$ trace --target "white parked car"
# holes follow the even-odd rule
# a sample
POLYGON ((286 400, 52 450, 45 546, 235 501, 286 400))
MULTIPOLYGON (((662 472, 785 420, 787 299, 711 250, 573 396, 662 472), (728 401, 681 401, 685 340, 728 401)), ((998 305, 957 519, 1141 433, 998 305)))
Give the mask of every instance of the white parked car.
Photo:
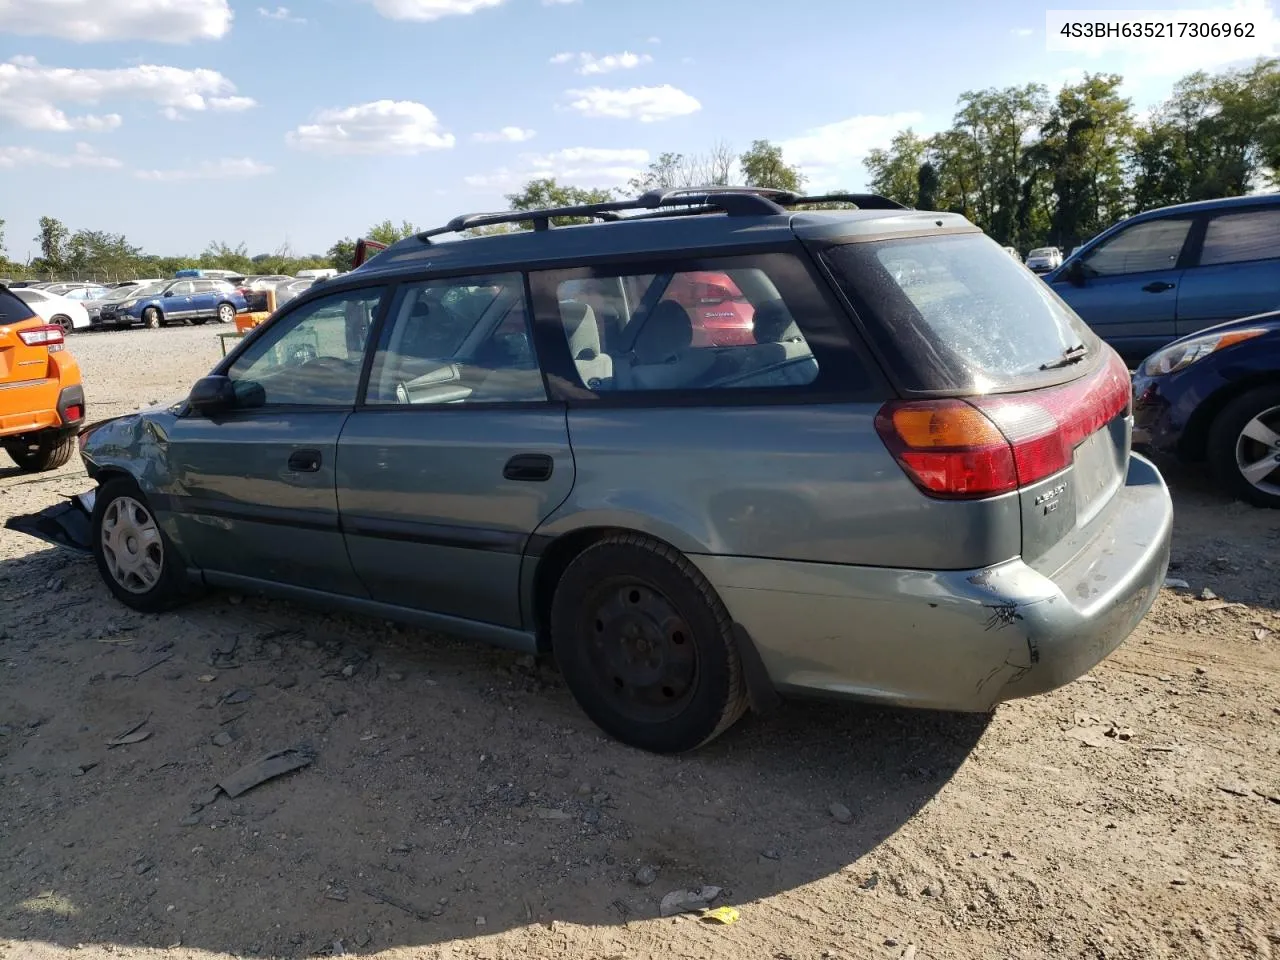
POLYGON ((1027 267, 1037 273, 1046 273, 1059 267, 1063 261, 1062 251, 1056 247, 1033 248, 1029 253, 1025 262, 1027 267))
POLYGON ((35 288, 23 287, 10 291, 28 305, 34 312, 48 323, 61 327, 65 333, 90 328, 90 318, 84 306, 79 302, 35 288))

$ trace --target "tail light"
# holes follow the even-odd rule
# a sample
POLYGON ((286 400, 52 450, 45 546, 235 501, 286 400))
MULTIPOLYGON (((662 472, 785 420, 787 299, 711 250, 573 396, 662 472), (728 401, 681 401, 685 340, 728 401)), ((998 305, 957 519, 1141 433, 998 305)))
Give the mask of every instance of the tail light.
POLYGON ((890 402, 883 407, 875 419, 878 433, 911 480, 929 496, 951 499, 973 499, 1005 493, 1037 482, 1071 465, 1075 446, 1121 414, 1127 414, 1133 401, 1128 370, 1114 351, 1099 371, 1064 386, 1022 393, 967 399, 890 402))
POLYGON ((18 336, 26 346, 47 346, 52 353, 63 348, 65 340, 65 335, 61 327, 54 325, 44 325, 18 331, 18 336))
POLYGON ((78 404, 73 404, 66 407, 64 418, 64 422, 71 423, 81 420, 84 414, 84 410, 82 406, 78 404))

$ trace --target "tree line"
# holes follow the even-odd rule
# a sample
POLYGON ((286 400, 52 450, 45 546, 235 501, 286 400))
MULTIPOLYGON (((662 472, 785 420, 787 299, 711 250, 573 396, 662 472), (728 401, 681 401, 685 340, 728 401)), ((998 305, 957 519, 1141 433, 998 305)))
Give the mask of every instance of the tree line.
POLYGON ((1135 113, 1131 100, 1120 95, 1121 76, 1107 73, 1088 74, 1052 96, 1043 84, 965 92, 959 98, 951 127, 927 138, 907 129, 896 135, 887 149, 872 150, 866 161, 870 189, 913 207, 960 212, 1001 243, 1025 249, 1046 244, 1069 249, 1123 218, 1145 209, 1198 200, 1242 195, 1258 189, 1274 189, 1280 169, 1280 59, 1262 58, 1247 68, 1219 73, 1194 72, 1176 83, 1169 98, 1145 116, 1135 113))
MULTIPOLYGON (((958 212, 1002 243, 1024 250, 1046 244, 1069 249, 1119 220, 1141 210, 1187 201, 1239 195, 1276 186, 1280 173, 1280 58, 1261 58, 1249 67, 1212 74, 1196 71, 1176 83, 1168 100, 1142 116, 1120 92, 1121 76, 1096 72, 1051 94, 1043 83, 961 93, 950 128, 924 138, 909 128, 896 134, 887 148, 872 150, 867 157, 868 189, 915 208, 958 212)), ((251 256, 245 244, 210 243, 198 257, 162 257, 142 252, 121 234, 83 229, 73 231, 55 217, 41 217, 37 238, 40 255, 24 265, 8 261, 3 255, 5 222, 0 219, 0 277, 40 276, 106 280, 147 276, 167 277, 185 268, 220 268, 252 274, 293 274, 303 268, 352 267, 356 240, 344 237, 322 254, 296 255, 288 246, 251 256)), ((700 154, 664 152, 621 190, 583 188, 548 178, 533 179, 505 198, 513 211, 601 202, 659 189, 736 183, 802 192, 806 179, 798 167, 786 162, 781 146, 757 139, 740 155, 723 142, 700 154)), ((362 236, 388 244, 420 231, 412 222, 383 220, 362 236)), ((474 229, 471 234, 506 233, 529 223, 474 229)))

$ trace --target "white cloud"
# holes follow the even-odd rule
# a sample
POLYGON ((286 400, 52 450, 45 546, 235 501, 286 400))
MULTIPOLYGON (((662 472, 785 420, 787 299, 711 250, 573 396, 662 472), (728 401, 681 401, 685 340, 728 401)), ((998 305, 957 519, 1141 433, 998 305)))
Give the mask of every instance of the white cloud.
POLYGON ((140 179, 153 181, 168 182, 200 180, 246 179, 273 173, 275 168, 249 158, 225 158, 218 160, 205 160, 193 167, 161 170, 157 169, 136 171, 135 176, 140 179))
POLYGON ((453 15, 468 15, 483 9, 500 6, 506 0, 370 0, 377 11, 383 16, 389 19, 427 22, 453 15))
POLYGON ((574 147, 543 154, 522 154, 519 168, 504 167, 490 173, 468 175, 464 179, 469 186, 485 188, 516 189, 531 180, 550 177, 571 182, 582 187, 609 187, 618 186, 641 174, 650 157, 648 151, 643 149, 574 147))
POLYGON ((542 0, 542 5, 547 6, 566 5, 580 3, 582 0, 542 0))
POLYGON ((1213 71, 1260 57, 1280 55, 1280 9, 1265 0, 1227 0, 1195 9, 1180 9, 1153 17, 1151 11, 1119 10, 1088 11, 1087 19, 1092 22, 1138 21, 1174 21, 1175 33, 1182 33, 1179 22, 1249 24, 1253 36, 1147 38, 1133 39, 1118 37, 1091 38, 1063 36, 1059 31, 1066 20, 1076 20, 1076 14, 1053 11, 1046 12, 1046 47, 1049 52, 1075 54, 1090 62, 1082 71, 1112 70, 1139 84, 1146 80, 1169 80, 1198 70, 1213 71))
POLYGON ((52 37, 79 42, 131 40, 173 43, 183 43, 199 39, 219 39, 230 31, 233 15, 227 0, 0 0, 0 33, 52 37))
POLYGON ((650 44, 659 44, 662 42, 660 38, 656 36, 651 36, 646 40, 650 44))
POLYGON ((262 17, 268 19, 277 21, 301 24, 306 23, 305 18, 295 16, 288 7, 281 6, 277 6, 274 10, 263 7, 257 7, 257 13, 262 17))
POLYGON ((117 169, 123 166, 120 160, 99 154, 88 143, 77 143, 72 154, 53 154, 27 147, 7 146, 0 146, 0 169, 14 168, 20 166, 35 166, 65 169, 76 167, 88 168, 117 169))
POLYGON ((189 112, 241 110, 254 106, 253 99, 235 95, 235 87, 223 74, 207 69, 186 70, 172 67, 147 65, 115 69, 80 69, 43 66, 31 57, 16 57, 0 66, 0 119, 31 130, 54 131, 84 130, 99 131, 117 128, 123 121, 118 113, 68 115, 58 104, 96 105, 104 101, 147 101, 160 106, 164 115, 176 119, 189 112))
POLYGON ((798 136, 780 141, 785 161, 799 167, 809 179, 808 189, 818 191, 834 188, 854 189, 865 182, 866 173, 861 163, 872 148, 887 146, 893 135, 906 127, 920 125, 924 116, 913 111, 889 115, 859 115, 811 129, 798 136))
POLYGON ((654 62, 650 54, 636 54, 628 51, 617 54, 610 54, 599 56, 588 52, 570 53, 557 53, 549 61, 557 66, 577 60, 576 72, 583 76, 609 73, 619 70, 631 69, 654 62))
POLYGON ((636 119, 645 123, 654 122, 692 114, 702 109, 698 99, 668 84, 659 86, 612 89, 596 87, 580 90, 569 90, 568 94, 572 99, 568 106, 588 117, 626 119, 636 119))
POLYGON ((353 106, 320 111, 311 123, 301 125, 286 135, 287 142, 296 148, 324 153, 347 155, 412 155, 432 150, 452 148, 455 144, 455 136, 441 129, 438 119, 430 109, 419 102, 381 100, 353 106))
POLYGON ((1009 31, 1014 37, 1024 38, 1032 36, 1035 31, 1031 28, 1014 28, 1009 31))
POLYGON ((494 143, 501 142, 516 143, 528 141, 536 136, 536 131, 515 126, 508 126, 492 132, 478 132, 472 135, 472 139, 477 142, 494 143))

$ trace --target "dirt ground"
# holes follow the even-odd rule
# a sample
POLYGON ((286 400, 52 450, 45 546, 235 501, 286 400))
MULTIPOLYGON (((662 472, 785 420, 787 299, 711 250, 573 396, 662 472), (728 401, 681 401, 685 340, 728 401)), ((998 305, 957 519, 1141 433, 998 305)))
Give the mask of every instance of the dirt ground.
MULTIPOLYGON (((1173 571, 1190 589, 1167 589, 1132 638, 1089 676, 1053 694, 1002 706, 992 718, 892 711, 841 704, 791 703, 769 718, 751 718, 696 755, 661 759, 611 743, 580 713, 554 672, 513 655, 410 629, 219 592, 167 616, 136 616, 110 599, 91 562, 0 529, 0 960, 351 956, 387 958, 776 958, 1280 958, 1280 516, 1226 501, 1194 470, 1167 468, 1178 509, 1173 571), (314 764, 233 799, 206 796, 217 780, 263 755, 294 746, 314 751, 314 764), (717 902, 741 911, 734 925, 659 917, 659 900, 672 890, 720 886, 717 902), (145 718, 137 743, 105 745, 145 718), (833 803, 849 808, 850 823, 832 815, 833 803)), ((177 397, 217 359, 216 339, 208 327, 75 336, 94 419, 177 397)), ((0 516, 40 509, 88 486, 78 462, 53 475, 23 476, 0 464, 0 516)))

